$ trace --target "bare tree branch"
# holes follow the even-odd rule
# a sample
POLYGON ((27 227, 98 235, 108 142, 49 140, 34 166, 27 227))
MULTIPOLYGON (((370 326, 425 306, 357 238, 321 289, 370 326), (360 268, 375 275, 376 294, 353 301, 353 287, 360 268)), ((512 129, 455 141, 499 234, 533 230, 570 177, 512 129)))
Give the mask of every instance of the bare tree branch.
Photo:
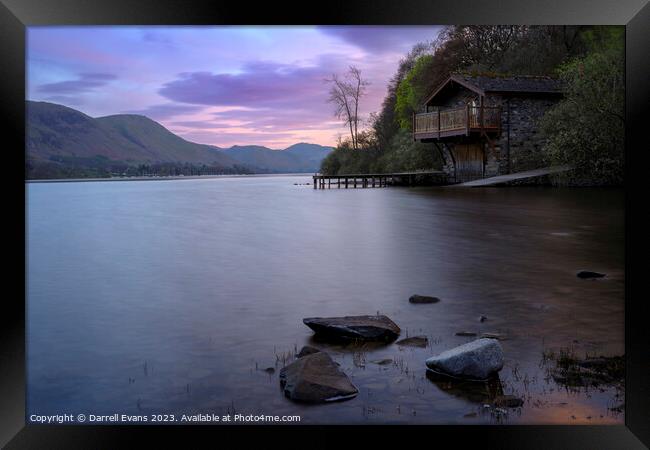
POLYGON ((360 99, 365 95, 368 82, 362 78, 360 70, 351 65, 343 79, 336 74, 324 80, 331 85, 328 102, 335 104, 335 116, 348 125, 353 148, 358 150, 358 141, 359 107, 360 99))

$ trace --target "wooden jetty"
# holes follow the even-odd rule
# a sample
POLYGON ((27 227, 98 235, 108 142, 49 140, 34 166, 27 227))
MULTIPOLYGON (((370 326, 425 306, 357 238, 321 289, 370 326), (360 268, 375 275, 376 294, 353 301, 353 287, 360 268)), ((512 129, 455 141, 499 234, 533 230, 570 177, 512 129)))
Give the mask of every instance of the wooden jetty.
POLYGON ((447 175, 442 171, 425 171, 421 172, 413 172, 391 173, 329 175, 313 174, 313 189, 349 188, 382 188, 395 185, 412 186, 420 183, 424 180, 427 180, 427 184, 442 185, 448 184, 447 179, 447 175))

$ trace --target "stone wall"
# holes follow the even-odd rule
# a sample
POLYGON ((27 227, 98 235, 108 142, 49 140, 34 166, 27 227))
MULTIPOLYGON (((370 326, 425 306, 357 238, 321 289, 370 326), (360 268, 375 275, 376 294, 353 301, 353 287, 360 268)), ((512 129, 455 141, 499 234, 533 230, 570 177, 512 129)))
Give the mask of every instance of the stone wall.
POLYGON ((443 160, 443 164, 442 169, 447 176, 447 182, 451 183, 455 182, 455 166, 450 152, 453 147, 453 144, 450 146, 442 142, 437 142, 433 144, 436 147, 435 151, 440 152, 443 160))
MULTIPOLYGON (((488 94, 484 100, 485 106, 501 106, 501 133, 496 136, 490 136, 492 140, 491 146, 483 136, 458 136, 445 139, 443 143, 438 143, 439 148, 443 149, 444 165, 443 169, 452 177, 454 176, 454 166, 448 151, 453 151, 454 143, 480 142, 484 150, 485 177, 487 177, 539 168, 544 166, 543 149, 545 141, 540 132, 540 120, 546 111, 560 100, 560 96, 536 95, 510 95, 488 94)), ((478 94, 460 86, 455 94, 446 98, 436 106, 428 106, 429 112, 438 108, 443 109, 461 107, 474 100, 478 103, 478 94)))
POLYGON ((541 118, 548 109, 557 103, 560 97, 538 96, 491 96, 490 101, 486 103, 502 106, 502 120, 501 133, 495 144, 498 149, 498 156, 499 174, 523 171, 543 167, 545 163, 542 152, 545 142, 539 129, 541 118), (510 165, 508 168, 508 147, 510 155, 510 165))

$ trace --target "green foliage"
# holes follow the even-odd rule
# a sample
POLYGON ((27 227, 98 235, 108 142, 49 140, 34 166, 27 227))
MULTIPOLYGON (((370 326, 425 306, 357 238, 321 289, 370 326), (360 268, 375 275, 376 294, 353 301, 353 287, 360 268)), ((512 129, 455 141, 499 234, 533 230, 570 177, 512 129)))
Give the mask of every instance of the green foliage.
POLYGON ((549 162, 555 164, 569 164, 575 166, 577 179, 571 182, 607 184, 621 184, 623 179, 624 126, 624 60, 622 27, 599 27, 585 34, 584 40, 590 51, 583 57, 574 58, 560 67, 559 74, 565 85, 565 99, 547 113, 542 120, 542 130, 549 140, 545 150, 549 162))
POLYGON ((435 47, 432 42, 416 44, 410 52, 400 61, 397 71, 388 84, 387 93, 379 113, 371 115, 372 129, 380 147, 387 148, 391 140, 400 129, 396 113, 397 91, 401 83, 413 67, 420 56, 424 55, 431 54, 435 47))
POLYGON ((433 146, 413 141, 411 132, 405 130, 401 130, 393 137, 390 148, 382 156, 379 163, 384 172, 391 173, 422 170, 440 170, 442 167, 442 160, 439 154, 433 146))
POLYGON ((437 151, 432 146, 415 142, 414 143, 410 132, 401 130, 392 139, 389 146, 384 149, 380 148, 377 141, 372 132, 366 132, 361 135, 359 140, 360 148, 356 150, 352 148, 351 143, 347 140, 340 143, 324 160, 321 167, 321 173, 327 175, 373 173, 391 173, 421 170, 439 170, 442 166, 442 161, 437 151))
POLYGON ((404 130, 412 130, 412 114, 420 109, 423 102, 433 89, 432 82, 431 72, 435 70, 435 60, 433 55, 423 55, 418 58, 413 67, 399 84, 397 89, 396 96, 395 112, 400 128, 404 130))
POLYGON ((598 52, 602 50, 624 51, 624 26, 597 26, 586 30, 580 34, 580 39, 588 52, 598 52))
POLYGON ((381 172, 378 161, 381 156, 381 151, 377 143, 374 133, 369 131, 359 132, 358 141, 358 149, 354 149, 351 141, 349 138, 342 141, 337 146, 323 161, 321 165, 321 173, 326 175, 374 173, 381 172))
POLYGON ((345 141, 323 162, 322 173, 329 174, 411 171, 440 168, 443 164, 433 145, 413 143, 411 133, 413 112, 420 112, 427 96, 453 72, 499 75, 559 75, 566 85, 566 98, 546 114, 541 124, 549 142, 542 155, 530 155, 538 165, 540 156, 548 163, 575 165, 579 176, 603 183, 619 183, 623 177, 624 96, 624 67, 623 27, 603 26, 452 26, 446 28, 435 42, 418 44, 401 61, 396 74, 389 83, 387 95, 379 112, 372 115, 372 124, 364 143, 355 153, 345 141))

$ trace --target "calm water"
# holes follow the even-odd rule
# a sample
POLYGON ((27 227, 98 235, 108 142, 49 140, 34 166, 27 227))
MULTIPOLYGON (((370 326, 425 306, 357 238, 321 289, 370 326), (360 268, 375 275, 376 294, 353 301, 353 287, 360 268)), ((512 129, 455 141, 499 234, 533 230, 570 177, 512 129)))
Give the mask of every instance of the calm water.
POLYGON ((573 392, 555 384, 541 364, 543 350, 570 346, 579 354, 618 355, 624 351, 624 253, 623 192, 613 190, 525 188, 498 189, 402 188, 323 191, 293 184, 311 181, 309 177, 250 177, 190 180, 28 184, 28 198, 28 412, 32 414, 191 413, 300 414, 304 423, 623 423, 623 415, 607 409, 625 401, 613 388, 573 392), (503 391, 524 397, 525 407, 500 418, 483 411, 483 393, 426 379, 424 359, 473 338, 454 336, 457 331, 496 332, 504 335, 505 366, 500 375, 503 391), (284 356, 309 343, 327 350, 361 391, 354 400, 317 406, 296 405, 282 395, 277 376, 284 356), (402 335, 427 334, 431 345, 423 349, 388 346, 343 347, 314 343, 302 317, 371 314, 388 314, 402 329, 402 335), (414 293, 438 296, 443 301, 432 305, 410 305, 407 298, 414 293), (595 281, 577 279, 575 272, 582 269, 606 272, 609 277, 595 281), (383 366, 371 361, 392 358, 395 363, 383 366), (266 367, 278 368, 273 375, 262 371, 266 367))

